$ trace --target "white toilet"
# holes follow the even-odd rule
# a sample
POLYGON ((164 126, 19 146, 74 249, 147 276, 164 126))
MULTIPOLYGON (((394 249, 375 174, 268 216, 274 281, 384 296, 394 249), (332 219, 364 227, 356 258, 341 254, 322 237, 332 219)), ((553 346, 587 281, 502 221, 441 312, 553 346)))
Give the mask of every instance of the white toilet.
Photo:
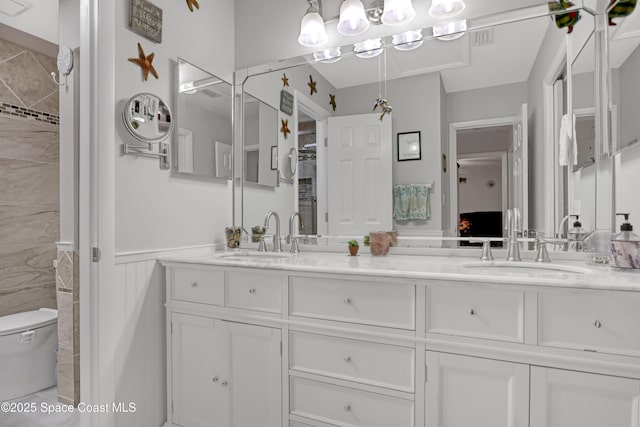
POLYGON ((57 310, 42 308, 35 311, 26 312, 0 317, 0 402, 27 395, 56 385, 56 372, 58 336, 57 331, 57 310))

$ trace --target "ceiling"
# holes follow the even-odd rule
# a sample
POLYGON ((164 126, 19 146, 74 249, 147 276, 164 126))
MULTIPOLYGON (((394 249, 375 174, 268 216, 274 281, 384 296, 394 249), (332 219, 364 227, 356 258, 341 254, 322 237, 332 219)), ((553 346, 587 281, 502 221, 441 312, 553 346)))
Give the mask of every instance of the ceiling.
POLYGON ((0 23, 47 41, 56 45, 58 44, 58 14, 59 0, 0 0, 0 23), (18 16, 8 16, 7 13, 12 14, 19 12, 18 16))

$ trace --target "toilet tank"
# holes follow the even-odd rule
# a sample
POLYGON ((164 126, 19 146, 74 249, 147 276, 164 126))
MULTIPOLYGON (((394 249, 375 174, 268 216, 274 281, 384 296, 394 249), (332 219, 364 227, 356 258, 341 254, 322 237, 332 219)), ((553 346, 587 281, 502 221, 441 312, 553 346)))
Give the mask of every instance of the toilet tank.
POLYGON ((57 310, 42 308, 43 309, 0 317, 0 402, 10 400, 36 392, 56 385, 56 370, 58 338, 57 333, 57 310))

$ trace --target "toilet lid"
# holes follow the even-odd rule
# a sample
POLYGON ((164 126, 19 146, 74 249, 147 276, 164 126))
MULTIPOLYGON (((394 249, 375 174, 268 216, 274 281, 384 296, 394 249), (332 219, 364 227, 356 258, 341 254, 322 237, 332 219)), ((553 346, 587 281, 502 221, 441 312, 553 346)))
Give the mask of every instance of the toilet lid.
POLYGON ((0 336, 28 330, 36 329, 56 323, 57 319, 57 310, 44 308, 38 310, 14 314, 0 317, 0 336))

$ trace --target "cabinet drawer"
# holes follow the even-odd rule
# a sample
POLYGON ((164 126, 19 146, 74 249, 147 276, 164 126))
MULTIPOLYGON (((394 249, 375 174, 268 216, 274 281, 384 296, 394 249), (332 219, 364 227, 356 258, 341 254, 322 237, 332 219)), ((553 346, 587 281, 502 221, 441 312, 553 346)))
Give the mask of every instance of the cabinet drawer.
POLYGON ((544 291, 539 293, 539 345, 545 346, 597 351, 599 352, 625 355, 640 356, 640 294, 630 293, 575 291, 544 291))
POLYGON ((297 332, 291 332, 290 337, 290 369, 374 385, 414 393, 415 359, 415 349, 411 348, 312 334, 297 332))
POLYGON ((280 275, 261 272, 251 272, 230 271, 227 273, 226 302, 226 306, 261 311, 281 313, 282 288, 282 279, 280 275))
POLYGON ((173 270, 173 299, 206 304, 220 305, 224 305, 224 272, 220 270, 200 269, 185 269, 177 268, 173 270))
POLYGON ((427 318, 426 331, 430 333, 436 333, 480 338, 516 342, 524 342, 524 292, 514 290, 489 288, 478 286, 451 283, 429 286, 427 293, 427 318))
POLYGON ((332 320, 375 325, 410 330, 415 330, 415 286, 407 284, 382 284, 362 281, 315 278, 291 277, 290 282, 290 315, 332 320))
POLYGON ((296 377, 291 377, 291 383, 290 406, 291 414, 341 427, 353 427, 357 426, 368 427, 414 427, 414 402, 408 400, 376 394, 296 377))

